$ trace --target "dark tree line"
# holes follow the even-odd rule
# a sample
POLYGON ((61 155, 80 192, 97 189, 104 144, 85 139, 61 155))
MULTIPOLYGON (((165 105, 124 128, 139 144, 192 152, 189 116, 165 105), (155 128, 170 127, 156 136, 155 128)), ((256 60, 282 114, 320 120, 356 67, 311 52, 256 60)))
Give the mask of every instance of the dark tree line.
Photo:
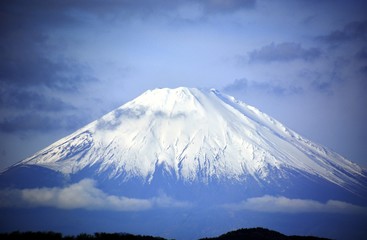
POLYGON ((64 236, 60 233, 50 232, 14 232, 10 233, 0 233, 0 239, 3 240, 165 240, 164 238, 148 236, 135 235, 124 233, 101 233, 89 234, 83 233, 76 236, 64 236))
MULTIPOLYGON (((124 233, 106 233, 102 232, 98 233, 90 234, 83 233, 76 236, 64 236, 60 233, 50 232, 20 232, 16 232, 8 233, 0 233, 0 239, 3 240, 165 240, 164 238, 158 237, 135 235, 124 233)), ((203 238, 199 240, 328 240, 325 238, 321 238, 309 236, 287 236, 278 232, 262 228, 252 228, 248 229, 241 229, 234 231, 229 232, 218 237, 208 238, 203 238)))

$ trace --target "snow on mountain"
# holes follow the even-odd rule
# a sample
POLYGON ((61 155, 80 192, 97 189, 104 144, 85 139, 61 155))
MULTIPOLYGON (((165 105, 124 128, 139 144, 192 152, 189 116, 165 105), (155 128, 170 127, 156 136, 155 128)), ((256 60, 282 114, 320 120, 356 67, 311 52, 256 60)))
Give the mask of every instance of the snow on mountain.
POLYGON ((361 185, 356 179, 364 176, 363 169, 334 152, 310 141, 284 126, 279 122, 255 108, 213 89, 209 91, 182 87, 174 89, 162 89, 148 90, 140 96, 98 119, 19 163, 19 165, 38 165, 67 174, 74 174, 86 168, 96 167, 98 173, 108 173, 110 178, 122 178, 126 181, 131 178, 138 177, 149 183, 154 177, 155 170, 162 168, 173 177, 184 182, 207 182, 211 179, 238 181, 245 181, 249 176, 259 181, 287 178, 287 173, 291 171, 318 177, 345 188, 351 185, 361 185))

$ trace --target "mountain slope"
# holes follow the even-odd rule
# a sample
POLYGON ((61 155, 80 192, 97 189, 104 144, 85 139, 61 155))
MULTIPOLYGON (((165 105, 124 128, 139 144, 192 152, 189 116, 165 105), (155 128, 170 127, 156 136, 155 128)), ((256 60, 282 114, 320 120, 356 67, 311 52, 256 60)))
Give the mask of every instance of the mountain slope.
POLYGON ((357 179, 365 177, 363 169, 332 151, 309 141, 257 109, 215 90, 205 91, 192 88, 179 88, 175 89, 156 89, 145 93, 104 116, 19 163, 19 165, 34 165, 46 167, 67 174, 75 174, 84 169, 95 168, 98 174, 106 173, 109 178, 127 180, 137 177, 148 183, 152 181, 157 169, 162 169, 176 180, 187 182, 201 182, 208 183, 210 180, 244 182, 251 178, 259 182, 275 182, 288 179, 291 173, 317 177, 352 191, 366 187, 357 179))

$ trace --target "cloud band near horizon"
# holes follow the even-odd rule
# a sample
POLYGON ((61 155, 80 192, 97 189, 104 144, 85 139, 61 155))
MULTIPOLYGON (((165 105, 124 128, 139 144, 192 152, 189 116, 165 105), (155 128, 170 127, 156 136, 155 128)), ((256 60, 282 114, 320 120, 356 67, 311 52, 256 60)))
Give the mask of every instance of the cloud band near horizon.
POLYGON ((157 208, 183 208, 190 207, 189 202, 178 201, 164 194, 148 199, 134 198, 130 198, 123 196, 110 195, 96 187, 96 182, 91 179, 83 179, 81 181, 62 188, 58 187, 50 188, 11 189, 0 190, 0 208, 25 208, 48 207, 52 207, 62 209, 75 209, 98 210, 129 211, 142 211, 157 208))
POLYGON ((345 202, 336 200, 329 200, 325 203, 309 199, 295 199, 289 198, 282 196, 275 196, 266 195, 259 197, 249 198, 239 203, 225 204, 221 207, 233 211, 243 211, 248 210, 257 212, 272 213, 287 213, 291 214, 302 213, 328 213, 351 214, 360 214, 367 215, 367 208, 363 206, 360 206, 345 202))
MULTIPOLYGON (((145 211, 158 208, 188 208, 196 206, 193 203, 177 200, 164 194, 150 198, 131 198, 123 196, 111 195, 107 194, 96 186, 96 181, 89 179, 84 179, 79 182, 64 187, 16 189, 4 189, 0 190, 0 208, 26 208, 51 207, 61 209, 109 210, 110 211, 145 211)), ((367 207, 336 200, 329 200, 325 203, 309 199, 294 199, 281 196, 275 196, 265 195, 261 197, 253 197, 237 203, 230 203, 221 205, 220 207, 231 211, 251 211, 269 213, 285 213, 289 214, 308 213, 327 213, 350 214, 367 214, 367 207)))

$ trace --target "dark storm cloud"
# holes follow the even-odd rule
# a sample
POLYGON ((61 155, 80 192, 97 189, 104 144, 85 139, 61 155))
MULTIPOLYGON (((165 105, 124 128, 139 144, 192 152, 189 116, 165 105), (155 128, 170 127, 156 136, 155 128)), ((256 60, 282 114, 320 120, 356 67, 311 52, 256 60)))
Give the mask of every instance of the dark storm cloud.
POLYGON ((296 60, 300 60, 311 61, 316 59, 320 57, 321 53, 320 49, 316 48, 311 48, 307 49, 302 47, 301 44, 292 42, 286 42, 277 44, 272 43, 269 45, 263 46, 260 50, 255 50, 249 53, 249 62, 284 62, 296 60))
POLYGON ((367 21, 355 21, 347 24, 340 30, 336 30, 329 33, 329 34, 317 37, 317 39, 327 43, 330 44, 335 45, 347 42, 352 41, 358 40, 367 41, 367 21))
POLYGON ((280 96, 284 96, 289 95, 302 93, 303 91, 304 90, 300 87, 292 86, 287 86, 275 85, 270 82, 258 82, 248 81, 247 79, 243 78, 241 79, 237 79, 232 83, 224 87, 223 90, 226 92, 239 92, 252 91, 263 92, 269 94, 280 96))

